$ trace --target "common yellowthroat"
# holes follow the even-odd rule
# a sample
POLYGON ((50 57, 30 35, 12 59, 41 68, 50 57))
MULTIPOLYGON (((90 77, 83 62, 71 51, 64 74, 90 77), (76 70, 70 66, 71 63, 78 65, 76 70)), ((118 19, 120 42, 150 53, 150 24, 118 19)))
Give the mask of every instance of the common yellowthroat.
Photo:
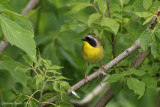
MULTIPOLYGON (((91 35, 87 35, 87 36, 84 37, 86 38, 80 39, 84 41, 84 44, 82 50, 82 55, 85 61, 88 63, 85 74, 85 80, 89 81, 87 79, 87 73, 89 65, 92 64, 99 63, 104 57, 104 50, 101 39, 96 36, 91 35)), ((105 67, 101 66, 102 69, 105 69, 103 68, 105 67)), ((104 75, 104 72, 103 73, 104 75)))

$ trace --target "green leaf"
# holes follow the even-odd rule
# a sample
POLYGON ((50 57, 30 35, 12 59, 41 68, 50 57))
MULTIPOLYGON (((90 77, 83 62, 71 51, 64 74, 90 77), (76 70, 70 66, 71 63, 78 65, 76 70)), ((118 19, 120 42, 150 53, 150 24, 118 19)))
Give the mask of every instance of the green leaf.
POLYGON ((60 85, 65 89, 67 89, 72 90, 72 89, 68 82, 64 81, 60 81, 60 85))
POLYGON ((125 1, 123 0, 119 0, 122 8, 123 8, 123 6, 125 1))
POLYGON ((87 7, 91 6, 91 4, 89 3, 77 3, 74 8, 69 12, 71 13, 75 13, 87 7))
POLYGON ((152 16, 153 18, 152 13, 148 12, 135 12, 133 13, 137 15, 137 16, 146 18, 152 16))
POLYGON ((39 75, 36 75, 35 79, 36 77, 36 85, 38 88, 39 84, 43 81, 43 76, 41 74, 37 74, 39 75))
POLYGON ((53 89, 58 92, 64 92, 64 90, 61 90, 60 84, 56 81, 54 81, 53 84, 53 89))
POLYGON ((118 30, 120 25, 113 19, 105 17, 103 17, 101 21, 101 25, 104 26, 108 27, 112 30, 115 35, 117 34, 118 30))
POLYGON ((61 69, 65 67, 54 65, 52 66, 51 66, 47 69, 52 69, 56 70, 57 69, 61 69))
POLYGON ((154 35, 152 40, 151 47, 151 53, 155 59, 158 55, 158 46, 157 42, 155 38, 155 37, 154 35))
POLYGON ((33 65, 33 61, 30 59, 31 58, 26 55, 24 55, 22 56, 25 61, 25 62, 31 66, 33 65))
POLYGON ((88 21, 88 26, 90 26, 93 22, 94 24, 94 21, 100 17, 100 14, 99 13, 95 13, 91 15, 90 14, 88 21))
POLYGON ((128 84, 129 89, 133 90, 134 92, 135 93, 139 95, 139 99, 140 98, 144 95, 145 89, 145 84, 137 79, 135 78, 130 77, 127 81, 127 86, 128 84))
POLYGON ((51 69, 52 70, 48 70, 46 71, 54 74, 61 74, 61 73, 51 69))
POLYGON ((153 88, 157 86, 157 81, 155 80, 156 79, 151 76, 144 76, 142 79, 142 80, 146 85, 148 88, 153 88))
POLYGON ((121 81, 116 81, 118 82, 115 82, 111 84, 113 91, 115 95, 118 95, 121 90, 123 86, 121 85, 123 85, 121 81))
POLYGON ((26 71, 29 69, 28 67, 21 64, 20 63, 13 60, 4 60, 0 61, 0 69, 3 69, 9 71, 9 72, 16 82, 18 82, 22 84, 22 85, 26 85, 27 83, 27 76, 25 72, 26 71))
POLYGON ((54 95, 55 97, 55 93, 51 92, 47 92, 49 93, 44 93, 42 97, 43 101, 47 100, 53 97, 54 95))
POLYGON ((113 74, 105 81, 112 83, 117 81, 121 79, 122 77, 123 76, 119 73, 115 73, 117 74, 113 74))
POLYGON ((103 13, 105 13, 105 12, 107 8, 106 0, 99 0, 98 3, 99 10, 103 13))
MULTIPOLYGON (((60 104, 58 105, 62 104, 63 105, 59 107, 62 107, 64 106, 63 103, 66 103, 64 104, 69 103, 68 95, 65 93, 58 93, 55 98, 55 100, 56 104, 60 104)), ((70 106, 69 105, 69 107, 70 107, 70 106)))
POLYGON ((22 28, 27 30, 30 31, 34 36, 33 26, 32 28, 32 23, 28 20, 24 18, 18 17, 16 17, 14 21, 16 23, 22 28))
POLYGON ((56 79, 54 80, 65 80, 63 79, 68 80, 69 80, 69 79, 63 76, 56 76, 56 79))
POLYGON ((143 0, 143 6, 145 10, 147 10, 151 7, 152 3, 152 0, 143 0))
POLYGON ((100 0, 94 0, 94 3, 98 2, 100 0))
POLYGON ((128 70, 129 74, 133 74, 137 76, 142 76, 146 74, 146 72, 144 71, 132 68, 128 70))
POLYGON ((140 44, 141 48, 145 51, 148 47, 150 43, 151 38, 153 33, 153 31, 149 29, 147 29, 143 31, 140 36, 140 44))
POLYGON ((28 97, 24 95, 20 95, 20 97, 19 95, 17 99, 16 97, 16 100, 13 102, 21 103, 26 100, 28 99, 28 97))
POLYGON ((18 24, 13 21, 2 15, 0 15, 0 21, 2 22, 0 22, 2 29, 3 32, 8 41, 12 44, 10 45, 14 45, 18 47, 27 53, 34 62, 36 62, 36 47, 35 43, 33 39, 34 36, 33 33, 26 29, 21 28, 18 24))
POLYGON ((154 34, 160 39, 160 29, 156 29, 154 34))
POLYGON ((153 16, 151 16, 147 18, 143 24, 144 25, 152 20, 153 16))
POLYGON ((20 18, 24 17, 23 18, 25 17, 12 11, 8 9, 8 5, 5 3, 1 3, 0 6, 0 12, 7 14, 11 16, 15 16, 13 17, 17 16, 15 17, 22 17, 20 18))
POLYGON ((28 103, 27 107, 36 107, 37 106, 35 101, 31 99, 30 99, 28 103))

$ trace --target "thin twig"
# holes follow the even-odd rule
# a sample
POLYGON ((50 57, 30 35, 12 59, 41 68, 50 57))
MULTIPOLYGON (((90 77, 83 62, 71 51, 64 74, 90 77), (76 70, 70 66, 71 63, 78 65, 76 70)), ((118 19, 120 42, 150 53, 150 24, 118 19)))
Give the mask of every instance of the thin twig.
MULTIPOLYGON (((27 14, 29 10, 31 10, 38 4, 40 0, 30 0, 30 1, 24 9, 22 13, 22 15, 26 15, 27 14)), ((0 54, 2 54, 6 49, 9 45, 9 43, 5 37, 4 36, 4 40, 0 42, 0 54)))
MULTIPOLYGON (((112 42, 111 40, 112 49, 113 59, 115 58, 115 52, 116 54, 115 49, 115 45, 114 34, 111 34, 111 38, 112 42)), ((108 13, 108 17, 111 18, 110 6, 109 5, 109 0, 107 0, 107 5, 108 13)))
POLYGON ((100 14, 98 10, 94 4, 91 4, 91 5, 96 11, 96 12, 100 14))
POLYGON ((97 102, 93 107, 105 107, 105 106, 114 96, 114 92, 113 94, 112 88, 110 88, 97 102))
POLYGON ((24 9, 22 13, 22 15, 26 15, 28 12, 29 11, 35 8, 39 2, 41 0, 30 0, 30 1, 24 9))
POLYGON ((107 0, 107 5, 108 13, 108 17, 111 18, 110 6, 109 5, 109 0, 107 0))

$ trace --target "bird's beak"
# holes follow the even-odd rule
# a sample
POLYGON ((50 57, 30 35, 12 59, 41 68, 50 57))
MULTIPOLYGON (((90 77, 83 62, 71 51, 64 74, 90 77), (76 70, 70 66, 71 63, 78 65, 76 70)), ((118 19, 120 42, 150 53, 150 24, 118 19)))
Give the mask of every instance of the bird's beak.
POLYGON ((84 41, 87 39, 83 38, 80 40, 84 41))

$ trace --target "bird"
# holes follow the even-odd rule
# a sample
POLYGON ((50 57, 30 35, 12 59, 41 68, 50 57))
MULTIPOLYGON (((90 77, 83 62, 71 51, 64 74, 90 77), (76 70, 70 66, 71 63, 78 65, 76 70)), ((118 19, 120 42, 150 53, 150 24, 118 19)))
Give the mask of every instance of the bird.
MULTIPOLYGON (((104 47, 103 47, 101 39, 99 37, 92 35, 88 35, 86 36, 84 37, 86 38, 81 39, 84 43, 83 42, 82 52, 82 56, 84 60, 88 63, 87 66, 84 78, 87 82, 88 81, 87 76, 88 66, 89 68, 90 64, 94 64, 98 63, 102 61, 104 57, 104 47)), ((105 71, 105 69, 102 65, 101 68, 103 72, 104 73, 101 73, 105 75, 104 69, 105 71)))

